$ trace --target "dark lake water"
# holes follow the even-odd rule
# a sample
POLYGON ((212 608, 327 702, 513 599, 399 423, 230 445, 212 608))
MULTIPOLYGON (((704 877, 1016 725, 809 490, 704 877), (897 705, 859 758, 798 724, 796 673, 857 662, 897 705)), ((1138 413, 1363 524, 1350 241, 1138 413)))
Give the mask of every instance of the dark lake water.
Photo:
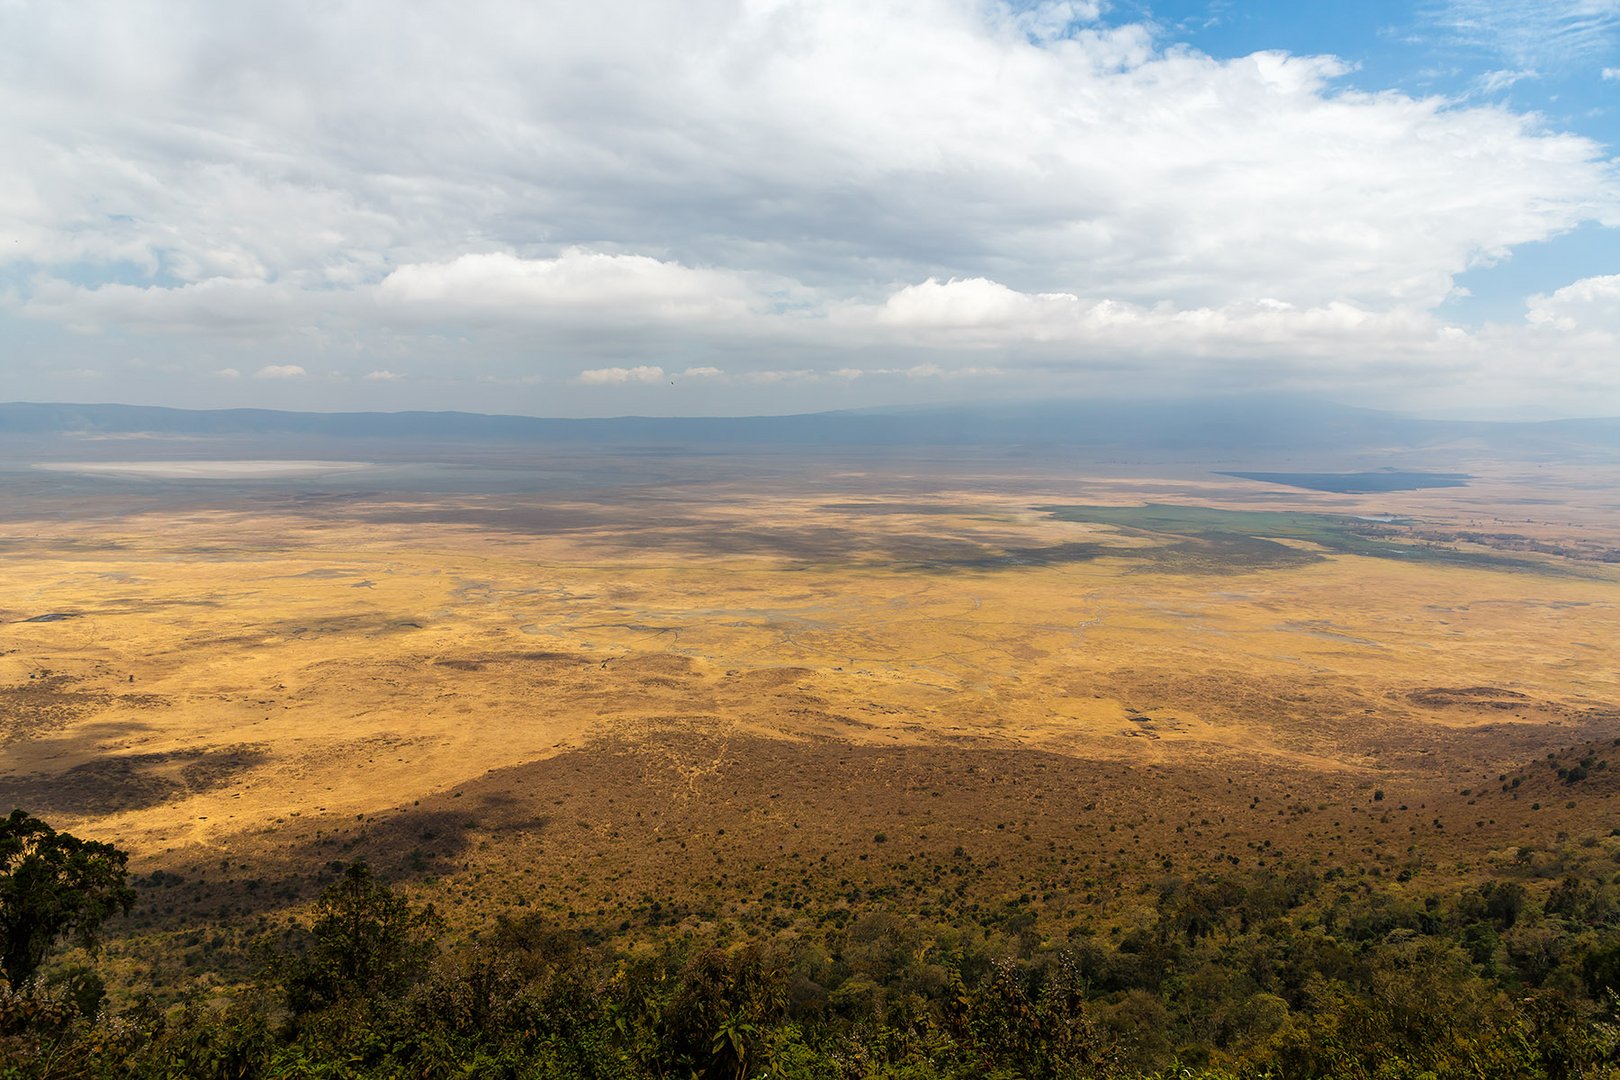
POLYGON ((1337 473, 1251 472, 1232 471, 1218 474, 1310 490, 1338 493, 1375 493, 1438 488, 1464 487, 1472 477, 1468 474, 1389 470, 1380 470, 1371 472, 1337 473))

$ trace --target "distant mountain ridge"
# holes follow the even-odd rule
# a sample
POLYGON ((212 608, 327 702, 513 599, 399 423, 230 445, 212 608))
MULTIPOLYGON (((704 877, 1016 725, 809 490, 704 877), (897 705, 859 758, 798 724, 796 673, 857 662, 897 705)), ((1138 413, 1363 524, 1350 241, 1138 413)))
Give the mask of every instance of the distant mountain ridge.
POLYGON ((114 404, 0 403, 0 435, 315 436, 604 444, 930 446, 998 445, 1153 448, 1163 450, 1345 450, 1383 446, 1412 449, 1451 445, 1531 454, 1576 452, 1606 456, 1620 454, 1620 417, 1523 422, 1428 420, 1310 400, 1257 398, 1168 401, 1080 401, 875 409, 748 417, 635 417, 571 419, 455 412, 299 412, 258 409, 195 410, 114 404))

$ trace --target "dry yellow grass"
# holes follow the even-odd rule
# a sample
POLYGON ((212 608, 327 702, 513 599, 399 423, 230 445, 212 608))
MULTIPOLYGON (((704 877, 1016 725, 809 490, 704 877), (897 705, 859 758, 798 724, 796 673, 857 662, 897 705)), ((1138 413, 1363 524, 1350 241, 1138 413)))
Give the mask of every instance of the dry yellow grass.
MULTIPOLYGON (((463 499, 449 509, 405 501, 309 509, 268 503, 88 520, 12 520, 13 544, 0 573, 1 781, 77 832, 118 839, 147 868, 182 855, 241 849, 244 834, 266 822, 350 818, 408 804, 498 770, 677 723, 717 738, 826 739, 862 746, 970 745, 1033 748, 1088 761, 1194 765, 1213 762, 1359 778, 1467 776, 1614 728, 1620 678, 1614 662, 1620 581, 1599 563, 1559 575, 1336 556, 1309 565, 1257 572, 1164 573, 1126 557, 1035 565, 1002 554, 1091 540, 1147 550, 1164 539, 1053 519, 1031 507, 1047 502, 1192 501, 1277 509, 1277 489, 1252 483, 1099 477, 1011 493, 988 486, 887 499, 866 479, 845 496, 728 489, 624 510, 590 501, 463 499), (1445 732, 1510 725, 1526 737, 1443 743, 1445 732), (1479 687, 1509 692, 1473 698, 1428 691, 1479 687)), ((1548 540, 1608 542, 1607 521, 1579 476, 1546 505, 1550 484, 1507 475, 1468 489, 1366 497, 1290 494, 1287 508, 1418 515, 1431 524, 1469 529, 1539 505, 1540 517, 1515 529, 1548 540)), ((675 768, 702 775, 700 753, 675 768)))

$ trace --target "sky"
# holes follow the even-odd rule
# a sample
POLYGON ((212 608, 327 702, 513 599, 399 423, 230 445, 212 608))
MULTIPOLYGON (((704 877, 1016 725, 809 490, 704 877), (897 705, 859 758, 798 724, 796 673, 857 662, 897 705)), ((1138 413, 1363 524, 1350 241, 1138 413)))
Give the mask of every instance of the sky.
POLYGON ((0 399, 334 410, 457 409, 556 416, 772 414, 882 405, 1109 396, 1289 393, 1440 415, 1620 415, 1620 0, 1370 0, 1316 3, 1201 0, 746 0, 519 2, 0 0, 0 399))

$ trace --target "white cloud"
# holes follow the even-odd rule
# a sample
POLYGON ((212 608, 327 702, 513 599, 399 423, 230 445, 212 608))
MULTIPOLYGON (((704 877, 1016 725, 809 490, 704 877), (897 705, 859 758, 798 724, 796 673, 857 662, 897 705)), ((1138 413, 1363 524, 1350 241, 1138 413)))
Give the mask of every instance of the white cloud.
POLYGON ((228 379, 240 379, 241 373, 237 368, 225 367, 214 370, 212 374, 219 378, 228 379))
POLYGON ((1502 69, 1484 73, 1477 81, 1481 91, 1487 94, 1510 88, 1519 82, 1540 78, 1539 72, 1527 68, 1514 70, 1502 69))
POLYGON ((736 274, 697 269, 640 255, 613 254, 570 247, 554 259, 524 259, 505 252, 464 255, 445 262, 412 264, 393 271, 374 290, 378 303, 411 313, 491 314, 516 319, 573 316, 674 320, 739 317, 747 314, 751 293, 736 274))
POLYGON ((309 294, 288 283, 267 283, 252 279, 213 278, 173 287, 141 286, 118 283, 87 287, 56 279, 40 279, 17 308, 24 314, 60 323, 78 331, 92 333, 111 328, 135 328, 144 333, 186 336, 223 334, 248 338, 297 331, 318 321, 347 299, 339 294, 324 292, 309 294))
POLYGON ((363 377, 365 381, 373 381, 377 382, 388 381, 394 381, 403 378, 400 374, 384 369, 377 369, 370 372, 363 377))
POLYGON ((262 366, 255 374, 255 378, 268 379, 288 379, 304 377, 307 373, 303 366, 291 364, 279 364, 262 366))
MULTIPOLYGON (((1507 331, 1448 333, 1437 312, 1462 271, 1591 221, 1620 227, 1620 181, 1602 147, 1505 108, 1344 89, 1342 60, 1268 52, 1222 61, 1164 40, 1148 25, 1103 26, 1098 2, 784 0, 686 5, 504 0, 400 20, 382 0, 361 0, 314 15, 295 6, 175 10, 154 0, 12 7, 0 52, 0 160, 0 255, 19 282, 0 295, 0 316, 41 320, 94 336, 144 335, 188 373, 272 370, 293 354, 315 369, 412 371, 398 391, 440 396, 454 386, 628 386, 668 376, 644 357, 725 393, 835 374, 846 385, 874 373, 1061 370, 1135 365, 1148 381, 1171 365, 1220 364, 1259 382, 1312 369, 1323 380, 1406 366, 1416 378, 1486 362, 1507 331)), ((1615 0, 1459 0, 1442 6, 1444 26, 1509 58, 1488 80, 1499 89, 1558 55, 1585 57, 1614 27, 1615 0)), ((1535 323, 1539 349, 1585 357, 1586 337, 1563 314, 1535 323)), ((1525 332, 1520 311, 1498 311, 1494 324, 1525 332)))
POLYGON ((1603 80, 1613 81, 1620 80, 1620 68, 1612 67, 1604 67, 1601 73, 1603 80))
POLYGON ((1528 304, 1527 321, 1536 326, 1612 336, 1620 332, 1620 274, 1581 279, 1550 294, 1532 297, 1528 304))
POLYGON ((1015 337, 1024 338, 1040 335, 1040 325, 1064 320, 1077 310, 1080 298, 1068 293, 1023 294, 992 280, 974 278, 942 282, 934 278, 896 291, 872 317, 881 325, 930 331, 1010 331, 1015 337))
POLYGON ((934 279, 896 290, 881 304, 844 306, 833 317, 853 340, 891 350, 904 348, 955 357, 955 363, 927 362, 907 368, 872 368, 841 373, 846 377, 903 374, 911 378, 984 376, 1042 371, 1054 376, 1065 370, 1119 370, 1138 380, 1181 379, 1201 370, 1212 377, 1251 378, 1254 370, 1265 370, 1272 381, 1310 377, 1327 386, 1355 385, 1415 367, 1445 370, 1478 343, 1466 334, 1460 341, 1435 317, 1419 309, 1370 310, 1340 301, 1306 307, 1271 297, 1216 306, 1182 307, 1164 302, 1146 305, 1066 293, 1022 293, 998 282, 980 278, 942 282, 934 279), (962 363, 963 357, 989 353, 997 363, 962 363))
POLYGON ((1461 42, 1497 52, 1527 66, 1555 62, 1564 64, 1611 49, 1620 31, 1620 3, 1615 0, 1446 0, 1431 10, 1434 21, 1461 42))
POLYGON ((578 382, 589 385, 611 385, 635 383, 648 383, 660 381, 666 378, 663 368, 656 366, 643 365, 634 367, 611 367, 581 371, 577 377, 578 382))
POLYGON ((1095 22, 1101 14, 1103 5, 1095 0, 1040 0, 1034 3, 1012 10, 1012 22, 1019 30, 1035 41, 1052 42, 1068 36, 1081 25, 1095 22))
POLYGON ((840 368, 826 374, 833 378, 847 380, 888 377, 912 380, 945 380, 994 376, 1005 374, 1001 368, 994 366, 945 366, 931 361, 903 368, 877 367, 864 369, 856 368, 840 368))

